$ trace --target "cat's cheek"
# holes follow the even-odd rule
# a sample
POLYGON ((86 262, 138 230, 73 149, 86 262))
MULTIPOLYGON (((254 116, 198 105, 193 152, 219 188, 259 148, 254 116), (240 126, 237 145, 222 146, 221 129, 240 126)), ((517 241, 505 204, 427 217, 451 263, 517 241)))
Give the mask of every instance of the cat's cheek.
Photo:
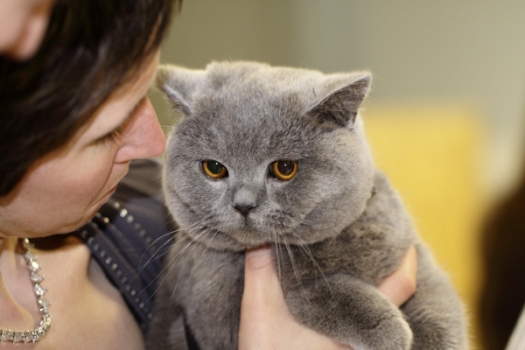
POLYGON ((275 179, 269 179, 267 186, 267 194, 268 198, 271 202, 281 206, 287 204, 291 204, 289 196, 294 194, 292 193, 298 190, 296 190, 294 185, 297 181, 294 179, 287 182, 280 181, 275 179))

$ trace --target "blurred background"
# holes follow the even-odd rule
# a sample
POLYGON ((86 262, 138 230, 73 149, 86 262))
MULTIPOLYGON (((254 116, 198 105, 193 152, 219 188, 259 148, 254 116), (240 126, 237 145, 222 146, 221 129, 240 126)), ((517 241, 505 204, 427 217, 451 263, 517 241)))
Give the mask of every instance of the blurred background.
MULTIPOLYGON (((525 130, 525 0, 505 1, 453 0, 433 1, 271 0, 184 0, 182 12, 176 19, 162 52, 161 61, 201 69, 212 60, 254 60, 279 65, 316 69, 327 73, 367 69, 373 73, 372 91, 361 112, 377 165, 388 173, 394 185, 402 195, 422 237, 432 248, 438 261, 449 274, 466 305, 469 315, 474 348, 489 349, 481 340, 479 309, 484 302, 480 297, 484 290, 485 258, 482 251, 486 221, 498 206, 514 193, 524 168, 525 152, 524 134, 525 130)), ((167 132, 175 119, 166 112, 165 102, 154 92, 150 95, 167 132)))

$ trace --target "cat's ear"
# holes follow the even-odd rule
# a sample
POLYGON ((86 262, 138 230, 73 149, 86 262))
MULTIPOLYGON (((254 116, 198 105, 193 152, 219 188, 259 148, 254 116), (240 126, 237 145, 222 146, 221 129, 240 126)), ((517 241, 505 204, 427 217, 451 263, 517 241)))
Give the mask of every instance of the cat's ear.
POLYGON ((329 84, 328 92, 317 104, 309 109, 307 113, 317 123, 326 127, 340 127, 351 126, 355 121, 359 109, 369 90, 371 81, 371 74, 367 72, 362 73, 355 73, 345 76, 338 75, 326 82, 329 84))
POLYGON ((194 70, 172 65, 161 65, 157 70, 155 82, 156 87, 165 93, 168 100, 173 108, 187 116, 191 115, 192 111, 192 94, 197 89, 205 74, 203 70, 194 70))

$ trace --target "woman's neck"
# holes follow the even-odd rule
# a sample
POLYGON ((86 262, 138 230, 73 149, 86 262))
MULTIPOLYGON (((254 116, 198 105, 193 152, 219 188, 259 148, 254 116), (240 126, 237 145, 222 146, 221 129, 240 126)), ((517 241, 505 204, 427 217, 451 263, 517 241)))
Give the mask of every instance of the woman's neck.
POLYGON ((16 247, 18 239, 17 237, 8 236, 4 236, 4 235, 0 233, 0 252, 4 251, 6 249, 16 247))
POLYGON ((32 329, 40 318, 38 310, 36 306, 35 297, 32 284, 29 278, 29 272, 22 256, 17 237, 0 237, 0 313, 2 317, 0 320, 0 329, 32 329))

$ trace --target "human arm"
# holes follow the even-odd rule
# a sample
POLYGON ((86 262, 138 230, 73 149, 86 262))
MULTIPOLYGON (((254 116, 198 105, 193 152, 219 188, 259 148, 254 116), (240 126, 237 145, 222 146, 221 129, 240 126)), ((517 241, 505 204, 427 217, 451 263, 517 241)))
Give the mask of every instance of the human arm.
MULTIPOLYGON (((246 252, 244 293, 241 308, 241 320, 239 336, 239 349, 244 350, 256 349, 260 350, 273 349, 350 349, 300 324, 294 320, 287 307, 272 259, 270 248, 259 248, 246 252)), ((415 291, 416 284, 417 256, 415 248, 411 247, 397 270, 383 281, 378 288, 391 302, 398 306, 402 305, 415 291)))

